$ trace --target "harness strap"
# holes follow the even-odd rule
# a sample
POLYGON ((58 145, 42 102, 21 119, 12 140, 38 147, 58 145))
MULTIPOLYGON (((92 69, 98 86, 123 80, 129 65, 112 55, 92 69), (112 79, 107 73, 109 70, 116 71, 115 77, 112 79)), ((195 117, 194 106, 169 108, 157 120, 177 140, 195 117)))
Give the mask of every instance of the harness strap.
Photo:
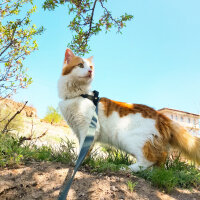
MULTIPOLYGON (((58 200, 66 200, 67 195, 72 183, 76 173, 78 170, 84 159, 89 151, 90 148, 92 143, 93 143, 96 129, 97 125, 97 121, 98 117, 97 118, 98 112, 98 105, 99 99, 98 94, 100 94, 96 91, 93 91, 94 94, 92 102, 93 100, 93 102, 96 107, 95 111, 92 118, 91 123, 90 123, 88 131, 81 149, 75 166, 74 171, 71 177, 68 182, 65 180, 62 187, 63 188, 60 192, 59 195, 58 200)), ((86 97, 84 94, 84 96, 80 95, 84 98, 86 98, 90 99, 91 100, 88 96, 92 96, 93 95, 89 95, 86 97)))
POLYGON ((99 96, 98 98, 99 92, 95 90, 93 92, 94 95, 83 94, 79 96, 82 96, 83 98, 87 98, 93 102, 96 107, 99 101, 99 96))

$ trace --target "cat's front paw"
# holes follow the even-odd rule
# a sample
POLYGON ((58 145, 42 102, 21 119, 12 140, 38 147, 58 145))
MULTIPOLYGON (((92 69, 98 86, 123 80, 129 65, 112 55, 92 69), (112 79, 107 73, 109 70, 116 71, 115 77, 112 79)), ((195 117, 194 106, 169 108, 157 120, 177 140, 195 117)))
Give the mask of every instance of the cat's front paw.
POLYGON ((123 172, 127 172, 130 173, 131 171, 129 167, 127 166, 123 166, 121 167, 120 167, 119 171, 123 172))

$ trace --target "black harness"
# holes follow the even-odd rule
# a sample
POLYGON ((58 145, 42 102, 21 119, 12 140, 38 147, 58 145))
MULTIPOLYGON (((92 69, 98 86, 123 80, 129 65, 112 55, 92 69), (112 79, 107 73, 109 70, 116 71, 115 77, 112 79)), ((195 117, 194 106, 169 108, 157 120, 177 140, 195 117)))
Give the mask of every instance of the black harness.
POLYGON ((83 95, 79 95, 84 98, 87 98, 93 102, 96 107, 99 101, 99 95, 98 97, 99 93, 99 92, 95 90, 93 92, 94 95, 82 94, 83 95))

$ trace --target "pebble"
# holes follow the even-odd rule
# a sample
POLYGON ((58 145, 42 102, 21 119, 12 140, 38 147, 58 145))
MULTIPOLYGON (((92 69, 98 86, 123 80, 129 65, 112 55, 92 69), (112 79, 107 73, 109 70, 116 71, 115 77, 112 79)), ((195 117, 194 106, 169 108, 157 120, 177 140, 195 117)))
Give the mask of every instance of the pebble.
POLYGON ((119 182, 120 180, 120 178, 118 177, 116 177, 116 181, 119 182))
POLYGON ((83 193, 79 195, 79 197, 84 196, 86 195, 83 193))
POLYGON ((118 190, 115 186, 111 186, 110 190, 111 189, 113 191, 118 191, 118 190))
POLYGON ((106 176, 106 178, 105 176, 106 180, 110 181, 110 177, 106 176))

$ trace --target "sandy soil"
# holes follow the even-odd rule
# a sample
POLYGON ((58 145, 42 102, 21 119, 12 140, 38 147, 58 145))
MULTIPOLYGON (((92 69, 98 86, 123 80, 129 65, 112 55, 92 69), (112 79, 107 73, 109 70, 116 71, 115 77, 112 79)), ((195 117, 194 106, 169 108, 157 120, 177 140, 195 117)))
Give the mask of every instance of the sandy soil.
MULTIPOLYGON (((69 193, 68 200, 111 200, 109 199, 117 200, 188 200, 200 200, 200 190, 185 190, 177 189, 169 195, 151 186, 151 184, 144 180, 129 174, 125 172, 104 174, 92 174, 82 170, 77 173, 74 181, 69 193), (127 186, 127 181, 137 182, 133 192, 130 191, 127 186)), ((34 199, 43 200, 52 200, 57 199, 59 192, 66 175, 72 171, 72 168, 60 163, 40 163, 34 162, 30 164, 13 169, 0 169, 0 200, 30 200, 34 199)))

